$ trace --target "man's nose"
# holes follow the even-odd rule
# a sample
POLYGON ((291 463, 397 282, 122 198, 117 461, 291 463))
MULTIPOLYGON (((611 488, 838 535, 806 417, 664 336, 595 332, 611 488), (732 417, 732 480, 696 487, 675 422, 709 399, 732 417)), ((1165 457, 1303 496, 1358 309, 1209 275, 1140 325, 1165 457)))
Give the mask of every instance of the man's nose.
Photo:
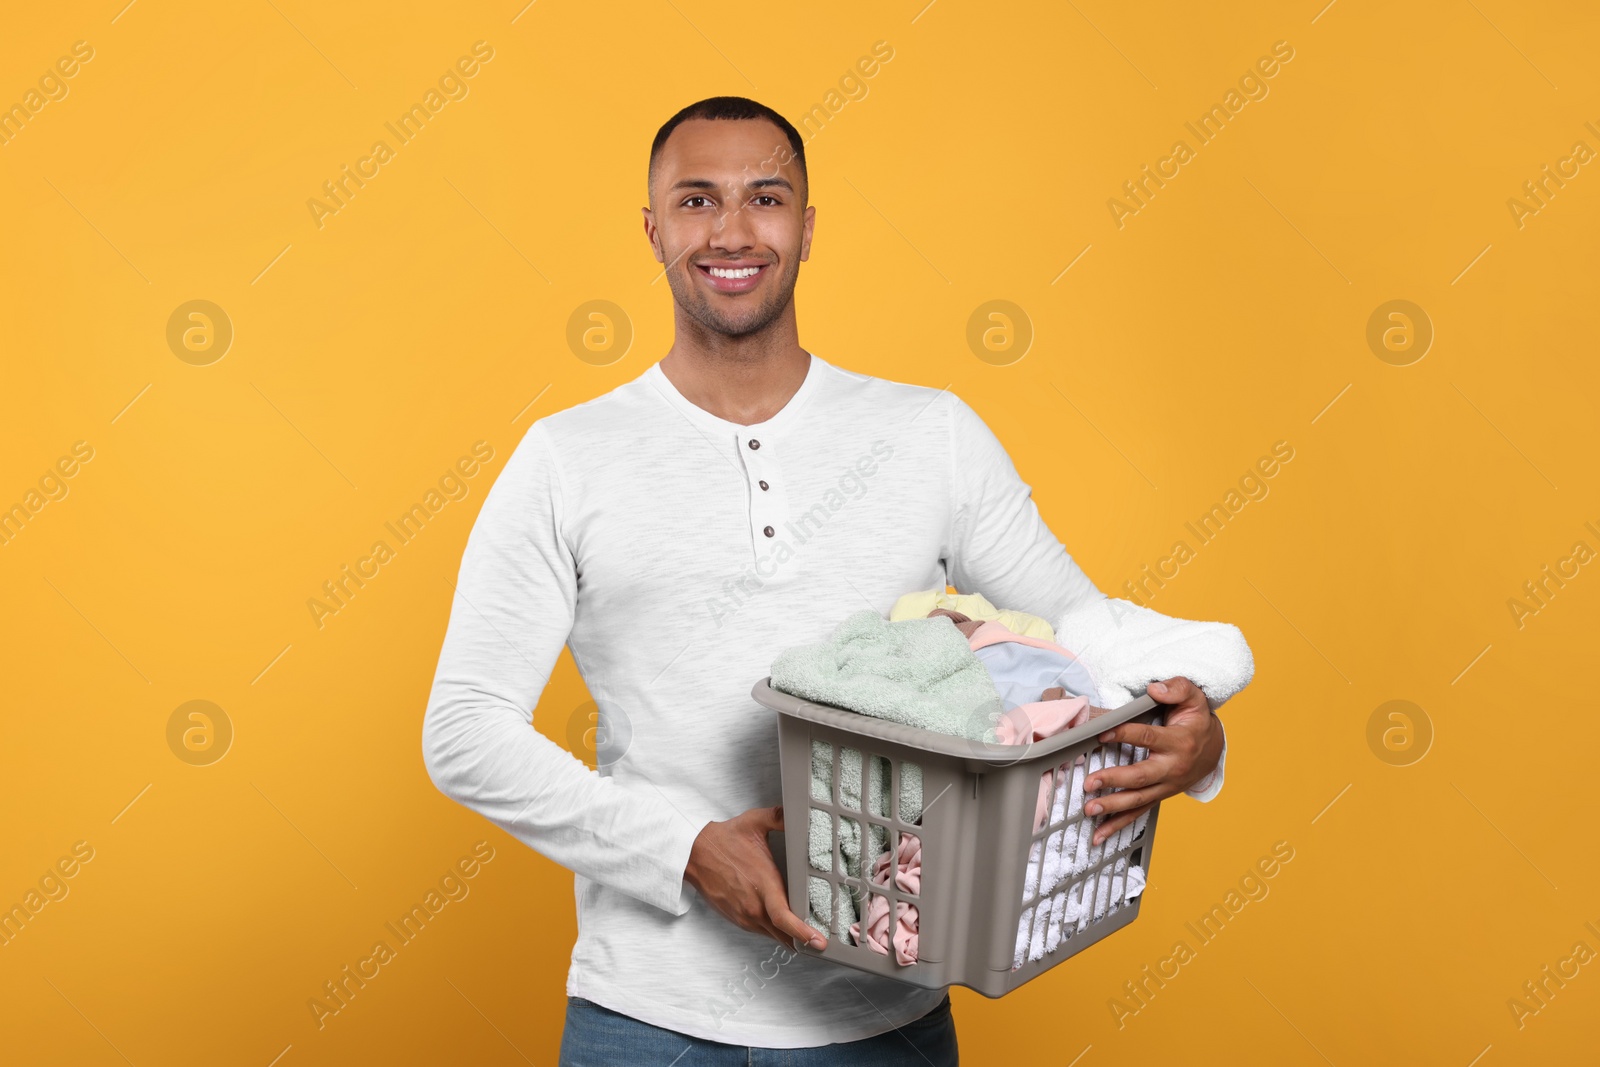
POLYGON ((741 206, 737 206, 719 215, 710 243, 717 248, 734 252, 741 251, 752 247, 754 243, 752 227, 741 206))

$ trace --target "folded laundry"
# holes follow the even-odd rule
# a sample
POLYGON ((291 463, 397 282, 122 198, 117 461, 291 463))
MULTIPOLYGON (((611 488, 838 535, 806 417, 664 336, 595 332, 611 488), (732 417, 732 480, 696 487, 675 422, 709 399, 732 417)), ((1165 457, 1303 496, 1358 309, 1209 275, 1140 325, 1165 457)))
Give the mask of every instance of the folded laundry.
POLYGON ((845 617, 825 641, 784 650, 771 664, 771 687, 800 697, 935 732, 982 740, 1003 706, 995 684, 963 634, 941 617, 888 621, 868 608, 845 617))
MULTIPOLYGON (((1148 682, 1186 676, 1204 692, 1215 710, 1253 680, 1253 656, 1238 627, 1225 623, 1188 620, 1166 616, 1126 600, 1108 598, 1090 602, 1054 622, 1057 635, 1073 649, 1098 683, 1098 702, 1113 708, 1144 693, 1148 682)), ((1061 940, 1139 896, 1146 883, 1143 868, 1121 856, 1089 878, 1084 872, 1130 846, 1143 832, 1150 818, 1147 812, 1099 846, 1088 844, 1092 833, 1088 819, 1050 834, 1031 848, 1024 899, 1040 898, 1025 909, 1019 922, 1014 968, 1056 950, 1061 940), (1066 888, 1058 889, 1062 882, 1076 878, 1066 888)), ((1103 763, 1104 748, 1091 753, 1087 764, 1074 767, 1069 781, 1059 787, 1048 821, 1052 824, 1081 815, 1084 778, 1103 763)), ((1224 767, 1221 761, 1210 776, 1187 791, 1201 800, 1210 800, 1219 788, 1224 767)), ((1145 758, 1147 750, 1123 744, 1116 751, 1115 764, 1124 765, 1145 758)), ((1035 832, 1048 824, 1036 818, 1035 832)))
POLYGON ((1049 640, 1016 633, 997 621, 984 621, 967 630, 969 646, 988 672, 1006 708, 996 725, 998 744, 1018 744, 1047 737, 1088 720, 1090 701, 1098 697, 1098 686, 1088 670, 1073 652, 1049 640))
MULTIPOLYGON (((808 820, 808 859, 814 869, 826 871, 833 867, 833 834, 837 828, 842 874, 859 879, 865 856, 880 856, 888 846, 887 832, 881 824, 868 820, 866 840, 862 836, 861 820, 844 815, 835 820, 825 811, 812 805, 808 820)), ((862 751, 842 745, 839 749, 839 806, 883 817, 890 816, 890 770, 881 756, 868 761, 868 789, 862 790, 862 751)), ((857 920, 855 903, 850 894, 841 894, 830 902, 829 883, 818 879, 807 880, 811 925, 823 930, 850 928, 857 920)), ((918 823, 922 814, 922 778, 920 765, 907 761, 900 764, 899 819, 908 823, 918 823)), ((812 747, 811 797, 828 803, 834 800, 830 746, 814 740, 812 747)))
MULTIPOLYGON (((1082 724, 1107 710, 1091 706, 1087 695, 1096 692, 1093 680, 1071 652, 1046 639, 1016 634, 998 622, 972 620, 952 609, 936 608, 929 615, 948 617, 967 638, 969 645, 989 672, 1006 708, 995 725, 996 744, 1028 744, 1082 724), (1069 685, 1076 695, 1066 696, 1069 685)), ((917 961, 919 914, 915 903, 901 902, 891 933, 889 917, 891 902, 884 895, 869 892, 863 921, 849 926, 852 940, 887 955, 892 941, 896 961, 903 965, 917 961)), ((896 887, 920 886, 921 841, 903 834, 898 855, 893 847, 876 855, 871 881, 886 885, 893 856, 896 887)), ((1041 777, 1034 830, 1042 829, 1051 794, 1051 776, 1048 771, 1041 777)), ((1037 854, 1030 868, 1030 880, 1038 882, 1037 854)), ((1057 795, 1066 796, 1065 763, 1057 795)), ((1078 775, 1080 813, 1083 777, 1078 775)))
MULTIPOLYGON (((865 926, 867 942, 875 949, 887 955, 890 938, 889 899, 881 894, 870 893, 864 920, 849 926, 851 938, 857 944, 862 943, 862 927, 865 926)), ((900 848, 894 864, 894 880, 897 888, 908 893, 919 894, 921 881, 921 841, 916 835, 902 834, 900 848)), ((917 906, 902 901, 892 937, 897 962, 903 965, 917 962, 918 920, 917 906)), ((875 884, 888 885, 891 851, 881 853, 874 862, 870 881, 875 884)))
POLYGON ((1099 845, 1092 843, 1094 819, 1083 817, 1085 776, 1106 766, 1127 765, 1147 756, 1148 750, 1126 744, 1091 749, 1086 760, 1081 756, 1042 775, 1041 788, 1047 788, 1054 776, 1053 798, 1047 817, 1042 805, 1033 825, 1035 833, 1050 825, 1065 824, 1031 847, 1024 887, 1023 902, 1039 897, 1037 904, 1026 907, 1019 921, 1013 969, 1022 965, 1024 957, 1035 960, 1057 947, 1059 940, 1139 895, 1144 885, 1144 871, 1138 864, 1129 866, 1127 856, 1118 856, 1111 866, 1128 877, 1113 881, 1108 867, 1101 867, 1096 877, 1105 876, 1086 899, 1083 895, 1091 879, 1081 876, 1108 856, 1126 850, 1142 834, 1150 818, 1147 811, 1099 845), (1057 892, 1064 881, 1076 877, 1077 881, 1057 892), (1062 929, 1063 916, 1073 919, 1062 929), (1094 904, 1092 916, 1086 904, 1094 904))
MULTIPOLYGON (((1123 600, 1098 599, 1068 613, 1053 626, 1025 613, 1001 611, 974 593, 964 597, 926 590, 899 598, 889 621, 867 610, 845 618, 826 642, 785 651, 773 665, 771 686, 796 696, 946 734, 1002 744, 1023 744, 1059 733, 1143 694, 1146 682, 1188 676, 1217 708, 1252 680, 1254 662, 1239 630, 1231 625, 1170 618, 1123 600), (919 607, 926 617, 906 617, 919 607)), ((1137 897, 1145 886, 1144 870, 1121 853, 1146 830, 1148 812, 1098 846, 1090 843, 1096 819, 1083 817, 1084 781, 1092 771, 1145 758, 1147 750, 1123 744, 1097 749, 1042 775, 1033 830, 1063 824, 1031 847, 1014 965, 1055 950, 1061 940, 1137 897)), ((840 873, 858 885, 869 867, 868 883, 920 893, 920 840, 903 832, 897 848, 873 817, 890 815, 890 762, 879 756, 866 761, 868 780, 863 790, 861 750, 839 747, 839 806, 866 813, 860 820, 811 808, 808 821, 810 863, 817 870, 834 870, 833 839, 838 833, 840 873)), ((888 898, 868 890, 864 915, 858 917, 852 893, 833 895, 828 881, 809 879, 811 922, 822 929, 849 930, 849 937, 903 963, 915 962, 918 926, 916 905, 902 901, 891 927, 888 898)), ((899 761, 899 819, 915 825, 922 817, 922 770, 912 761, 899 761)), ((813 742, 812 798, 833 800, 833 747, 813 742)), ((1208 801, 1221 786, 1222 762, 1187 794, 1208 801)))
POLYGON ((1054 642, 1055 634, 1049 621, 1025 612, 995 608, 982 594, 951 594, 942 589, 929 589, 905 594, 898 599, 891 609, 889 616, 891 621, 927 617, 937 609, 947 609, 977 621, 997 621, 1014 633, 1054 642))
POLYGON ((1089 923, 1117 910, 1141 894, 1146 882, 1144 871, 1139 865, 1130 865, 1127 857, 1119 857, 1113 864, 1103 867, 1091 878, 1085 878, 1052 896, 1026 908, 1019 926, 1013 969, 1020 967, 1024 958, 1036 960, 1058 949, 1061 940, 1085 929, 1089 923))
POLYGON ((1113 708, 1144 694, 1147 683, 1174 677, 1187 677, 1204 692, 1215 710, 1252 681, 1254 669, 1253 655, 1239 628, 1231 624, 1169 617, 1126 600, 1111 598, 1087 603, 1063 616, 1054 626, 1061 642, 1072 648, 1100 685, 1097 702, 1113 708))

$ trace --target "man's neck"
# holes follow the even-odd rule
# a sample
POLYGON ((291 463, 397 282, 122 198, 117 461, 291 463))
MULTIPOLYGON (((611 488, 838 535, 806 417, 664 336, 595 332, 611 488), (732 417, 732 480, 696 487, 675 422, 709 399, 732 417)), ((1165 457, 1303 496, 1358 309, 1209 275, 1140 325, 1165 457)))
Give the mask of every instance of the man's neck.
POLYGON ((698 331, 680 331, 672 347, 659 363, 661 371, 686 400, 720 418, 743 426, 767 421, 783 409, 804 382, 810 366, 811 355, 800 346, 791 321, 791 330, 764 330, 759 334, 735 338, 698 331))

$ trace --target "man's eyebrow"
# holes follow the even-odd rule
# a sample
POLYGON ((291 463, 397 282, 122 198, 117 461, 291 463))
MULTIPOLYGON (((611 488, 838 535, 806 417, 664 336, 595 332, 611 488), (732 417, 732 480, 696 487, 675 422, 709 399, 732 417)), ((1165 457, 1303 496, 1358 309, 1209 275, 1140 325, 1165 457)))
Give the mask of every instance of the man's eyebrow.
MULTIPOLYGON (((716 191, 720 188, 718 184, 710 179, 698 178, 687 178, 676 181, 668 191, 687 190, 691 189, 716 191)), ((788 180, 780 176, 753 179, 745 183, 746 188, 753 190, 772 187, 780 187, 794 193, 794 188, 788 180)))

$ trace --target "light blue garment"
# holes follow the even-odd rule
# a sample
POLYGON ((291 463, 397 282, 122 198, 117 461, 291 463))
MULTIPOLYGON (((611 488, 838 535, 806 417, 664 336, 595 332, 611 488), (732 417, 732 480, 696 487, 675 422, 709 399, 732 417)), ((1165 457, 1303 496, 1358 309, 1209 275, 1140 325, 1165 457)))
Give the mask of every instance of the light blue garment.
POLYGON ((1098 690, 1092 677, 1081 661, 1053 649, 1042 648, 1019 641, 1000 641, 975 650, 976 658, 983 664, 1002 699, 1005 710, 1009 711, 1021 705, 1040 701, 1045 690, 1061 686, 1069 697, 1082 696, 1094 703, 1098 700, 1098 690))

